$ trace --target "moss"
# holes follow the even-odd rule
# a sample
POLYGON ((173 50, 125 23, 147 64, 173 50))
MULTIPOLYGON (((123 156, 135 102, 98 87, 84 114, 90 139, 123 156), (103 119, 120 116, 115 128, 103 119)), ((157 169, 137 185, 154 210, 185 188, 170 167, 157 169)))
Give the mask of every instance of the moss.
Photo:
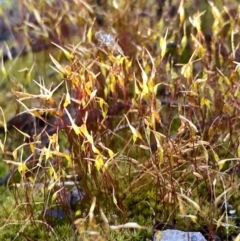
MULTIPOLYGON (((66 180, 66 174, 79 175, 72 178, 86 192, 86 196, 76 207, 77 216, 76 225, 80 240, 142 240, 151 237, 152 228, 156 220, 171 224, 175 224, 177 228, 185 230, 204 230, 228 239, 237 232, 238 219, 230 219, 231 228, 217 227, 216 220, 220 220, 223 214, 221 206, 227 199, 239 212, 239 178, 236 174, 237 163, 239 154, 239 125, 238 90, 239 74, 236 66, 237 50, 238 34, 232 35, 230 29, 237 25, 237 20, 225 12, 237 3, 228 1, 224 4, 217 1, 214 8, 211 3, 195 1, 190 5, 186 0, 180 8, 174 0, 169 12, 159 4, 156 18, 155 1, 141 1, 130 3, 126 9, 124 0, 117 3, 98 1, 96 8, 89 4, 77 4, 73 1, 64 3, 64 8, 59 8, 52 3, 39 4, 35 2, 22 0, 21 4, 29 6, 29 11, 34 9, 32 17, 35 20, 33 30, 25 20, 22 27, 26 30, 23 42, 30 45, 35 41, 47 43, 58 42, 58 48, 48 48, 39 53, 32 52, 2 64, 0 104, 7 119, 24 110, 30 113, 29 109, 34 108, 31 114, 44 119, 47 125, 56 128, 55 134, 48 132, 49 144, 41 150, 37 143, 48 129, 41 129, 41 133, 38 137, 33 135, 31 144, 25 143, 24 148, 20 147, 24 140, 23 134, 16 130, 12 133, 6 133, 7 139, 1 134, 1 148, 3 155, 0 165, 0 175, 4 175, 8 170, 4 161, 21 162, 37 151, 34 162, 27 164, 28 172, 23 179, 18 171, 10 183, 25 181, 35 184, 44 181, 45 188, 15 187, 8 188, 0 187, 4 194, 0 198, 1 227, 0 240, 56 240, 60 238, 66 240, 74 240, 72 218, 59 221, 53 219, 47 220, 43 218, 43 210, 57 207, 62 211, 66 210, 66 203, 58 201, 58 195, 63 187, 55 185, 60 180, 66 180), (95 10, 104 14, 101 24, 103 42, 94 39, 94 34, 100 29, 95 20, 95 10), (119 225, 127 222, 136 222, 148 229, 120 228, 112 231, 108 225, 119 225), (69 36, 66 31, 71 31, 69 25, 73 24, 76 35, 66 41, 61 37, 69 36), (114 51, 116 47, 123 49, 125 56, 116 56, 114 51), (199 10, 207 12, 200 16, 199 10), (116 34, 116 41, 110 36, 116 34), (61 86, 52 91, 60 82, 61 86), (18 152, 12 151, 19 147, 18 152), (44 110, 47 114, 42 116, 44 110)), ((19 171, 25 172, 25 166, 19 164, 19 171)), ((26 130, 25 136, 32 132, 26 130)))

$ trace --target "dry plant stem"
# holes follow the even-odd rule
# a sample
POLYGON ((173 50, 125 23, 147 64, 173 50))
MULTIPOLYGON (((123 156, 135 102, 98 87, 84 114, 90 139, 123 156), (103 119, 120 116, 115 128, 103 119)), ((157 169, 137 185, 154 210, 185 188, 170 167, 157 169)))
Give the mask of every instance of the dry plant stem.
MULTIPOLYGON (((32 120, 32 116, 27 113, 23 113, 21 116, 21 114, 17 117, 16 121, 14 118, 9 121, 8 124, 7 123, 9 129, 11 129, 13 125, 17 125, 20 130, 23 131, 27 131, 28 129, 32 130, 30 129, 32 128, 27 126, 30 125, 28 124, 32 125, 31 122, 33 121, 35 124, 36 125, 36 123, 35 119, 32 120), (30 116, 31 120, 28 120, 30 116), (25 125, 25 123, 27 119, 27 123, 25 125), (26 130, 26 126, 28 127, 27 129, 26 130), (23 121, 24 119, 24 123, 23 121)), ((9 173, 0 180, 0 185, 2 185, 6 183, 13 174, 17 171, 17 167, 16 167, 9 173)), ((54 133, 56 128, 57 127, 51 127, 50 125, 50 130, 48 127, 46 130, 48 134, 49 135, 54 133)), ((171 103, 166 100, 161 100, 161 103, 164 105, 177 105, 177 103, 171 103)), ((49 138, 44 134, 42 138, 45 140, 44 143, 45 145, 49 144, 46 138, 49 138)), ((37 130, 37 132, 42 132, 41 128, 40 130, 37 130)), ((116 108, 114 105, 112 109, 116 108)), ((110 109, 110 115, 113 110, 111 111, 110 109)), ((57 123, 61 124, 60 123, 58 120, 57 123)), ((67 116, 63 118, 66 119, 67 117, 67 116)), ((60 126, 60 128, 63 128, 61 125, 60 126)), ((123 106, 121 103, 122 106, 121 109, 123 106)), ((71 113, 73 113, 72 110, 71 113)), ((48 124, 51 125, 51 123, 48 124)), ((127 148, 127 146, 124 147, 127 148)), ((44 119, 43 121, 45 122, 44 119)), ((56 121, 54 121, 55 122, 56 124, 56 121)), ((36 126, 37 129, 38 127, 36 126)), ((31 134, 30 132, 29 134, 31 134)))

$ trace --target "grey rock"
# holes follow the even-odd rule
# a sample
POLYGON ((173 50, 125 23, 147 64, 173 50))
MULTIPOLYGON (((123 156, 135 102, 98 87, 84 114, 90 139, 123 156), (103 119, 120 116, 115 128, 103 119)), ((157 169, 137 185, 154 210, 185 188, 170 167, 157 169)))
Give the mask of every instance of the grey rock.
POLYGON ((66 218, 65 215, 64 211, 60 209, 55 209, 57 210, 51 209, 47 209, 45 212, 45 218, 51 218, 59 220, 64 220, 66 218))
POLYGON ((206 240, 203 235, 199 232, 186 232, 178 230, 169 229, 169 230, 160 231, 156 231, 153 236, 153 241, 171 241, 175 240, 180 241, 206 241, 206 240))

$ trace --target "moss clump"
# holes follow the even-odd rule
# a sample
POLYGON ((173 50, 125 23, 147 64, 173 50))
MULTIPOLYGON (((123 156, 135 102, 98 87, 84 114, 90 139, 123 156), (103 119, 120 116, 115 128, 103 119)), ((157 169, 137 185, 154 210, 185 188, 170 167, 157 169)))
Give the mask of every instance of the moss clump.
POLYGON ((225 1, 224 5, 211 2, 194 3, 173 1, 171 7, 154 1, 139 1, 126 5, 126 1, 108 2, 97 1, 94 5, 90 0, 78 4, 74 1, 61 2, 55 1, 40 3, 22 0, 21 5, 30 13, 31 21, 23 21, 20 30, 23 42, 28 51, 28 55, 2 64, 2 84, 5 88, 2 102, 2 126, 11 115, 24 111, 20 123, 8 121, 8 133, 2 127, 1 149, 3 156, 0 165, 4 167, 2 174, 6 173, 6 163, 18 167, 9 185, 10 189, 3 192, 10 198, 2 197, 0 202, 2 210, 1 236, 4 240, 13 239, 55 240, 59 237, 71 240, 77 237, 81 240, 141 240, 149 235, 156 220, 187 230, 199 230, 229 239, 237 233, 238 219, 231 219, 222 208, 229 202, 239 211, 239 176, 237 172, 239 159, 239 60, 239 34, 234 31, 238 25, 237 1, 225 1), (60 209, 67 216, 62 220, 46 220, 43 214, 46 210, 60 209), (73 208, 71 189, 84 190, 84 195, 73 208), (34 41, 46 44, 43 52, 35 55, 34 41), (72 27, 77 34, 66 41, 62 36, 71 36, 72 27), (17 105, 10 105, 8 100, 16 101, 17 105), (210 18, 213 24, 207 24, 210 18), (226 229, 226 223, 232 226, 226 229))

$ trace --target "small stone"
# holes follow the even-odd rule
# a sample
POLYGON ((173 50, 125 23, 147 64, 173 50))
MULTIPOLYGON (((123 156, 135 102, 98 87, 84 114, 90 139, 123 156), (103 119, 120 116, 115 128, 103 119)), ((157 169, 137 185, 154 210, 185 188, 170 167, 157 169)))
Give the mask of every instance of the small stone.
POLYGON ((171 241, 175 240, 180 241, 206 241, 206 240, 203 235, 199 232, 186 232, 178 230, 170 229, 168 230, 160 231, 156 231, 153 236, 153 241, 171 241))
POLYGON ((99 47, 105 47, 109 50, 121 55, 124 56, 124 53, 122 49, 119 45, 115 40, 113 36, 104 32, 104 31, 101 30, 95 33, 95 39, 98 41, 99 47))

